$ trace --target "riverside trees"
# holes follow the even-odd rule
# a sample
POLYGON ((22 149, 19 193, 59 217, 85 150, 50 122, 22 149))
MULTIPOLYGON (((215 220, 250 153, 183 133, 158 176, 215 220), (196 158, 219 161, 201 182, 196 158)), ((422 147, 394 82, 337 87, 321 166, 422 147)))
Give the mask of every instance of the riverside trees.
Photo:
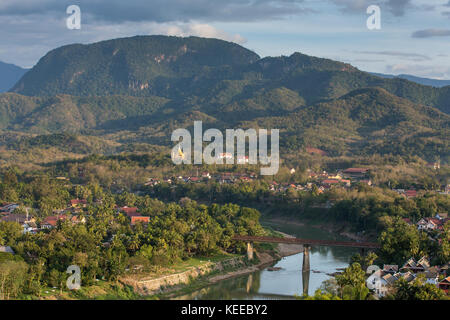
POLYGON ((49 285, 61 288, 65 287, 66 270, 69 265, 76 265, 80 267, 83 286, 92 284, 98 279, 116 280, 128 269, 132 271, 137 266, 142 266, 147 270, 160 266, 167 266, 195 256, 210 256, 222 252, 240 252, 245 249, 230 240, 235 233, 246 235, 261 235, 263 230, 259 223, 259 213, 256 209, 245 208, 235 205, 200 205, 188 199, 181 202, 165 204, 159 201, 138 197, 136 202, 140 205, 150 205, 141 211, 151 217, 148 225, 138 225, 131 227, 128 218, 114 210, 114 199, 105 200, 103 205, 91 206, 82 214, 86 217, 86 224, 72 224, 68 221, 60 221, 55 229, 48 231, 42 231, 35 234, 22 234, 17 223, 0 222, 0 242, 12 246, 17 255, 0 254, 0 279, 4 298, 16 297, 21 294, 29 294, 38 295, 41 287, 49 285))

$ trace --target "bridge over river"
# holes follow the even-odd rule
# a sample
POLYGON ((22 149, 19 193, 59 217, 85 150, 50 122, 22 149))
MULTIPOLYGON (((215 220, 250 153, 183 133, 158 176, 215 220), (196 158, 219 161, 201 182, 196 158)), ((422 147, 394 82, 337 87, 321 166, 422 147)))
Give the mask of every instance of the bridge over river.
POLYGON ((303 245, 303 259, 302 270, 303 286, 304 292, 308 293, 308 288, 310 268, 310 252, 311 246, 327 246, 346 247, 359 248, 364 256, 364 249, 377 249, 381 247, 378 243, 368 242, 359 242, 355 241, 351 242, 347 241, 321 240, 303 239, 291 237, 283 238, 272 237, 250 236, 235 235, 232 239, 235 241, 242 241, 247 243, 247 256, 249 260, 253 260, 253 251, 254 253, 253 244, 254 242, 267 243, 297 244, 303 245))
POLYGON ((381 247, 378 243, 366 242, 348 242, 342 241, 324 240, 302 239, 292 237, 292 238, 267 237, 255 236, 247 236, 235 235, 232 239, 237 241, 254 242, 276 243, 295 244, 299 244, 313 246, 332 246, 347 247, 376 249, 381 247))

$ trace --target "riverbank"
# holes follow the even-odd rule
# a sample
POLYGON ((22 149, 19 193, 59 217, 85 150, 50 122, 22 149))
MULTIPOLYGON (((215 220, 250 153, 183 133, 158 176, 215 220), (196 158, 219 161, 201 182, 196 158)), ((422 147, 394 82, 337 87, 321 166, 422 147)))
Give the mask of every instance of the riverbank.
MULTIPOLYGON (((303 252, 303 245, 291 244, 286 244, 282 243, 278 244, 274 252, 255 252, 259 262, 251 267, 240 270, 229 272, 225 274, 216 276, 209 279, 210 283, 214 283, 231 278, 248 274, 262 269, 282 258, 297 254, 303 252)), ((293 238, 293 236, 278 231, 276 232, 280 234, 287 238, 293 238)))
MULTIPOLYGON (((193 292, 223 281, 254 273, 274 264, 282 258, 298 254, 303 252, 303 246, 292 244, 279 244, 271 250, 265 250, 263 245, 257 246, 255 251, 256 261, 252 262, 247 261, 245 256, 242 256, 227 267, 223 267, 224 260, 216 265, 210 265, 208 271, 195 271, 191 272, 189 277, 185 274, 171 275, 154 279, 149 282, 152 292, 139 290, 141 294, 146 293, 153 297, 160 299, 174 299, 178 297, 187 296, 193 292), (166 286, 167 281, 175 279, 180 279, 169 283, 171 284, 166 286)), ((319 229, 328 233, 358 241, 365 241, 371 238, 352 232, 349 226, 342 224, 321 223, 316 221, 294 220, 290 217, 278 217, 269 218, 265 217, 264 222, 268 223, 269 227, 272 225, 271 232, 288 238, 294 236, 287 233, 279 232, 277 225, 287 224, 291 226, 308 227, 319 229)))
MULTIPOLYGON (((187 297, 200 290, 205 290, 212 285, 255 273, 277 263, 280 259, 303 252, 303 246, 294 244, 279 244, 270 246, 263 244, 256 244, 254 254, 256 258, 252 261, 248 261, 246 255, 236 255, 224 254, 211 257, 193 258, 170 267, 162 268, 156 272, 148 273, 128 274, 120 278, 116 285, 99 283, 90 288, 83 288, 83 294, 71 292, 68 296, 61 296, 62 299, 149 299, 177 299, 187 297)), ((293 237, 290 230, 281 228, 284 232, 280 232, 277 226, 288 225, 305 229, 316 228, 329 233, 334 233, 348 237, 345 228, 322 224, 312 223, 280 217, 270 219, 266 218, 264 222, 268 222, 271 227, 266 230, 274 236, 293 237)), ((364 238, 352 235, 359 240, 364 238)))
MULTIPOLYGON (((133 287, 137 287, 137 291, 141 293, 146 293, 147 296, 159 299, 176 299, 179 297, 222 281, 254 273, 263 269, 275 263, 282 258, 303 252, 303 245, 280 244, 273 250, 260 250, 256 249, 254 253, 256 258, 254 262, 248 261, 245 256, 234 258, 232 263, 226 260, 209 266, 208 271, 203 270, 203 272, 198 270, 189 272, 191 276, 187 277, 186 273, 162 277, 154 279, 149 283, 141 282, 140 284, 134 283, 133 287), (165 285, 168 279, 177 279, 182 280, 177 283, 173 282, 169 287, 165 285), (143 289, 143 285, 145 286, 149 284, 152 286, 154 291, 151 293, 147 290, 143 289)), ((290 235, 282 234, 287 237, 291 237, 290 235)), ((133 284, 129 282, 126 284, 130 285, 133 284)))

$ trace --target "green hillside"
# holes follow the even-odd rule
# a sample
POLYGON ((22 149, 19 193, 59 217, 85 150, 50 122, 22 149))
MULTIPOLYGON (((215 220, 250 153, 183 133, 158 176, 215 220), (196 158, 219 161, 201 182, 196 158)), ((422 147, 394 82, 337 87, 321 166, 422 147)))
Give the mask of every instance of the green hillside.
POLYGON ((11 91, 30 96, 50 96, 60 94, 83 96, 128 95, 135 96, 159 96, 171 99, 195 97, 195 99, 210 98, 212 92, 223 99, 250 97, 257 90, 284 87, 295 92, 310 104, 324 99, 337 98, 356 89, 371 87, 381 87, 398 96, 409 99, 414 102, 433 106, 447 113, 450 113, 450 87, 438 88, 422 85, 399 78, 386 79, 361 71, 346 63, 295 53, 288 57, 268 57, 261 59, 255 53, 236 44, 220 40, 191 37, 185 38, 161 36, 138 36, 130 38, 115 39, 87 45, 76 44, 62 47, 51 51, 15 85, 11 91))
POLYGON ((51 51, 39 61, 37 65, 16 84, 11 91, 27 95, 51 95, 60 94, 83 95, 109 95, 124 94, 136 96, 159 95, 183 95, 186 90, 181 88, 193 86, 190 82, 201 82, 211 79, 233 77, 233 69, 239 66, 245 66, 259 59, 258 55, 234 43, 213 39, 206 39, 194 37, 185 38, 160 36, 138 36, 130 38, 110 40, 88 45, 76 44, 62 47, 51 51))
POLYGON ((17 151, 24 147, 45 148, 54 143, 58 150, 70 152, 63 144, 71 145, 76 153, 133 151, 171 145, 170 135, 173 130, 181 127, 190 128, 195 120, 202 120, 205 127, 227 128, 246 127, 281 128, 281 142, 284 154, 294 154, 308 146, 323 149, 333 156, 368 156, 374 154, 393 154, 401 156, 418 156, 428 160, 439 158, 444 162, 449 156, 448 148, 450 100, 450 87, 436 88, 415 83, 402 79, 384 79, 359 70, 349 64, 295 53, 288 57, 267 57, 262 59, 254 53, 236 44, 220 40, 191 37, 141 36, 105 41, 88 45, 69 45, 51 51, 19 81, 10 93, 0 94, 0 129, 9 134, 2 134, 4 145, 17 151), (12 131, 35 140, 10 143, 12 131), (93 138, 101 139, 91 143, 84 143, 93 138), (63 133, 75 136, 54 136, 63 133), (35 138, 36 133, 46 138, 35 138))
POLYGON ((338 99, 320 103, 303 108, 284 117, 269 117, 257 119, 246 125, 264 127, 281 128, 285 138, 280 140, 285 150, 297 150, 307 146, 313 146, 325 150, 335 156, 346 155, 363 155, 368 156, 374 154, 415 155, 428 159, 433 159, 438 156, 448 160, 450 155, 449 150, 450 116, 434 108, 415 104, 406 99, 397 97, 380 88, 356 90, 338 99))

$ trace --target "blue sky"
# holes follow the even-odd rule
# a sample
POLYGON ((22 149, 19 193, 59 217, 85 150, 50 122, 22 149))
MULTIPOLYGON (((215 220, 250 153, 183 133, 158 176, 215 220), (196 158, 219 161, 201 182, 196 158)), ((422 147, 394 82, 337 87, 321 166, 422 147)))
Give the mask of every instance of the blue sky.
POLYGON ((0 60, 30 68, 48 51, 59 46, 72 43, 89 43, 112 38, 146 34, 162 34, 184 36, 192 35, 218 38, 239 43, 262 56, 289 55, 296 51, 316 56, 325 57, 350 63, 362 70, 396 74, 404 73, 440 79, 450 79, 450 0, 231 0, 108 0, 0 0, 0 60), (82 30, 68 30, 65 23, 67 5, 79 4, 82 14, 82 30), (366 12, 367 7, 372 4, 381 6, 381 30, 367 30, 366 21, 369 16, 366 12))

